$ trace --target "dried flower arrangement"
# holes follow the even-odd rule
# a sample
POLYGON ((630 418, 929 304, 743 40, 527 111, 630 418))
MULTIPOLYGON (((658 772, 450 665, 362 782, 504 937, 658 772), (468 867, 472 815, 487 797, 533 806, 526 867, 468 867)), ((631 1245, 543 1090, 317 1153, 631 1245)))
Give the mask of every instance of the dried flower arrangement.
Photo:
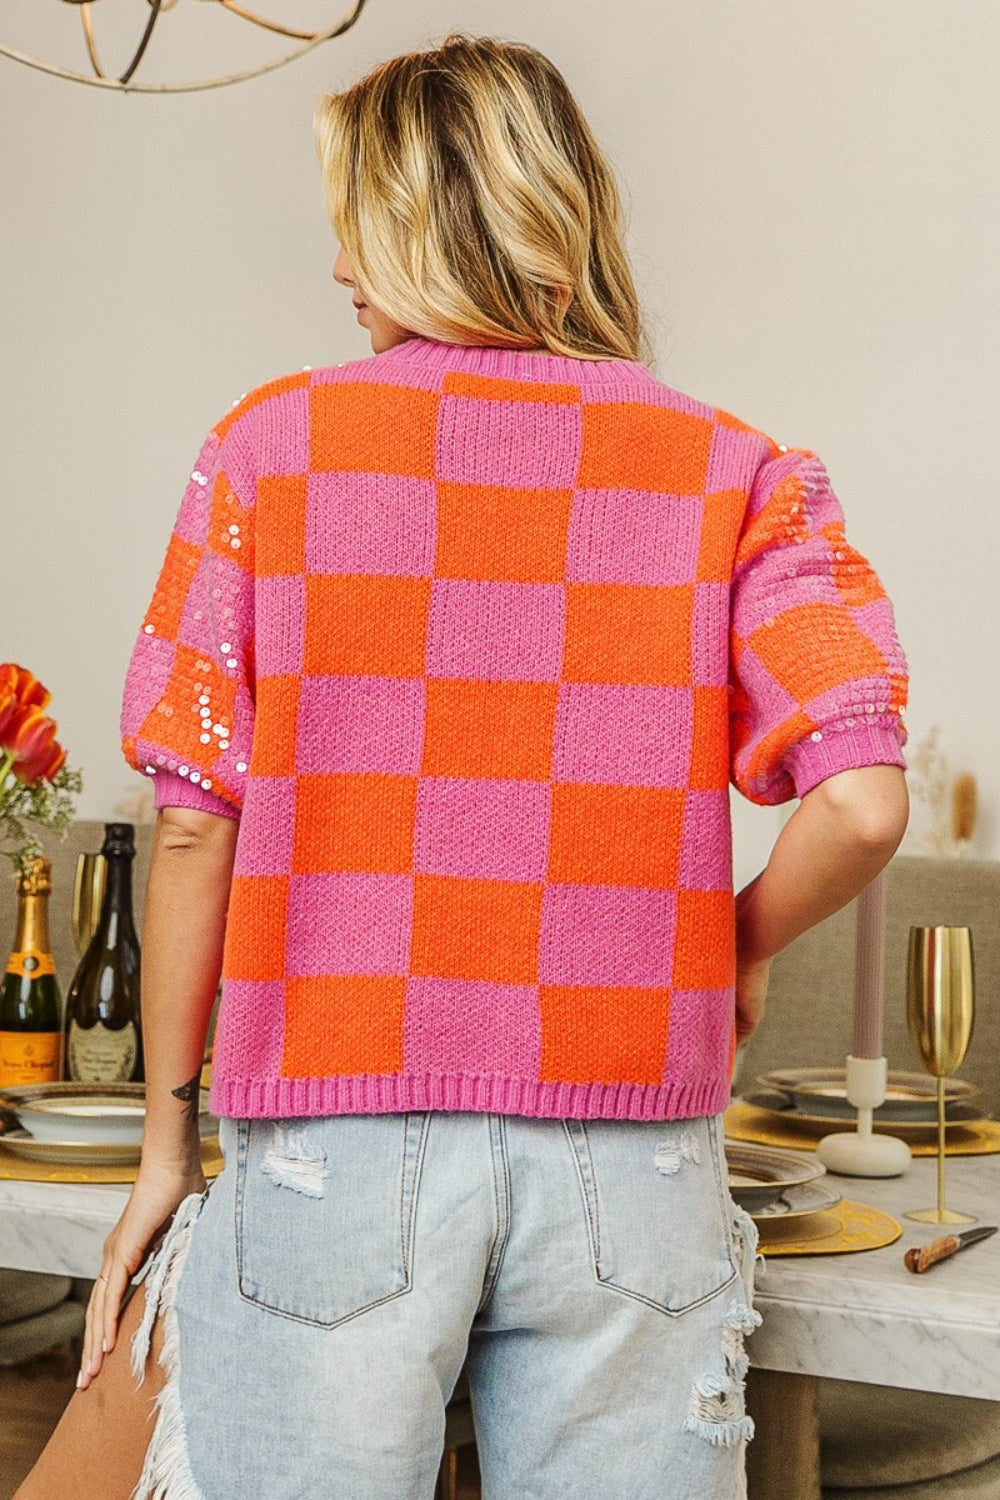
POLYGON ((977 783, 972 773, 963 772, 952 778, 945 758, 939 747, 940 727, 934 724, 911 753, 907 779, 912 799, 927 808, 930 817, 927 825, 913 834, 913 848, 920 853, 940 857, 964 855, 969 851, 975 830, 977 807, 977 783))

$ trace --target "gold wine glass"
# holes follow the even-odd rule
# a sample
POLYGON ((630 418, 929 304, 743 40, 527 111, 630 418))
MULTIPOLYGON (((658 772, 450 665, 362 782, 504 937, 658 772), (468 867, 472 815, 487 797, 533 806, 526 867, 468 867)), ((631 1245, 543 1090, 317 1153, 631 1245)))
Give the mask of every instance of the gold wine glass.
POLYGON ((972 1033, 974 1018, 974 966, 971 930, 967 927, 941 926, 915 926, 910 928, 908 957, 907 1010, 909 1029, 924 1065, 937 1081, 938 1138, 937 1207, 906 1213, 907 1218, 927 1223, 956 1224, 976 1222, 974 1216, 945 1208, 945 1081, 962 1065, 972 1033))
POLYGON ((97 925, 104 894, 106 879, 106 860, 101 853, 83 853, 78 856, 75 874, 72 915, 73 935, 78 954, 82 956, 89 944, 97 925))

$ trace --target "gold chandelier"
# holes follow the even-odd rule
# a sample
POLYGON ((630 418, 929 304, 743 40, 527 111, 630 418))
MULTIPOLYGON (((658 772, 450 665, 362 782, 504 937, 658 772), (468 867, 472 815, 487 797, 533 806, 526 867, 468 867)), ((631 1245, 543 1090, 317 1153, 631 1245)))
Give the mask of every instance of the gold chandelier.
POLYGON ((351 7, 335 24, 319 31, 299 30, 257 14, 232 0, 202 0, 220 6, 231 14, 268 32, 295 40, 297 45, 273 59, 239 72, 190 82, 142 84, 132 81, 147 49, 158 21, 163 14, 176 6, 179 0, 145 0, 148 10, 137 45, 125 70, 117 77, 108 76, 100 62, 91 13, 94 0, 63 0, 76 6, 81 16, 86 47, 92 69, 91 73, 74 72, 29 56, 0 43, 0 55, 57 77, 114 91, 164 94, 195 91, 225 86, 256 77, 279 68, 350 29, 358 19, 368 0, 354 0, 351 7))

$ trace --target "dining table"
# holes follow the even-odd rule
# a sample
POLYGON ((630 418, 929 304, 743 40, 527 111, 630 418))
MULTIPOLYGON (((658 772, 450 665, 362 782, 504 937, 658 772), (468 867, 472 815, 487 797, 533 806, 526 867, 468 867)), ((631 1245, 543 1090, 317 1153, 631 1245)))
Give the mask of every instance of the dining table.
MULTIPOLYGON (((825 1378, 1000 1401, 1000 1234, 981 1241, 920 1275, 906 1269, 904 1252, 950 1232, 950 1227, 907 1220, 906 1212, 936 1204, 936 1158, 915 1157, 904 1175, 892 1178, 834 1177, 843 1195, 878 1208, 901 1223, 902 1237, 882 1248, 853 1253, 765 1259, 756 1276, 755 1304, 764 1321, 746 1344, 751 1363, 749 1400, 757 1431, 748 1451, 749 1500, 820 1500, 819 1381, 825 1378)), ((947 1199, 949 1206, 974 1215, 980 1225, 1000 1225, 1000 1154, 947 1157, 947 1199)))
MULTIPOLYGON (((764 1321, 746 1343, 751 1363, 748 1398, 757 1429, 748 1451, 749 1500, 820 1500, 818 1393, 822 1377, 1000 1401, 1000 1235, 989 1238, 918 1276, 904 1268, 904 1251, 947 1231, 904 1218, 906 1212, 935 1202, 936 1161, 929 1157, 914 1159, 905 1176, 887 1179, 836 1178, 842 1194, 888 1213, 902 1224, 902 1237, 884 1248, 845 1254, 773 1256, 757 1266, 755 1304, 764 1321)), ((129 1191, 126 1185, 2 1180, 0 1184, 0 1266, 93 1278, 99 1268, 103 1240, 117 1219, 129 1191)), ((1000 1154, 947 1158, 949 1204, 994 1224, 1000 1215, 1000 1154)))

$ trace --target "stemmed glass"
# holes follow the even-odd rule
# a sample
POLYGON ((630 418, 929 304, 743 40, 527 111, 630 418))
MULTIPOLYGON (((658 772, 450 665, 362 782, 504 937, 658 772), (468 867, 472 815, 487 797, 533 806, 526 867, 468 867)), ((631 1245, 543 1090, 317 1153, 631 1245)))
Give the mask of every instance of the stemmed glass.
POLYGON ((973 1223, 974 1216, 945 1208, 945 1079, 953 1075, 964 1059, 974 1024, 974 968, 971 930, 967 927, 937 926, 915 926, 909 930, 907 1008, 909 1029, 927 1071, 937 1079, 938 1140, 937 1207, 909 1212, 905 1217, 922 1222, 950 1224, 973 1223))
POLYGON ((83 853, 78 856, 75 874, 72 914, 73 935, 78 954, 82 956, 89 944, 97 925, 104 894, 106 879, 106 860, 101 853, 83 853))

